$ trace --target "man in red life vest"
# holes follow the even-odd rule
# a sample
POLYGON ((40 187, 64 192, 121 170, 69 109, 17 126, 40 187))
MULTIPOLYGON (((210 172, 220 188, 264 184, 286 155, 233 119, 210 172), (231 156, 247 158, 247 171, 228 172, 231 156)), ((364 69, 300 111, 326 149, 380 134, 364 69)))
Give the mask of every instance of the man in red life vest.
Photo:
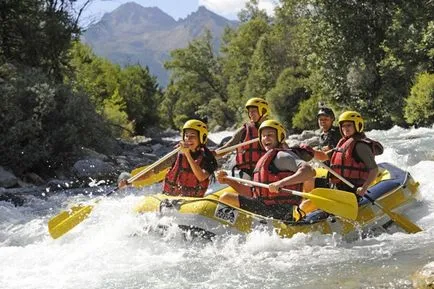
POLYGON ((265 216, 272 217, 278 219, 292 220, 292 214, 293 206, 299 206, 301 199, 289 193, 279 191, 280 188, 284 188, 301 191, 302 187, 302 183, 315 177, 315 171, 304 161, 297 155, 295 150, 283 148, 283 144, 285 140, 286 136, 285 130, 281 124, 274 120, 265 120, 259 128, 259 134, 261 145, 266 151, 266 154, 261 157, 257 163, 253 175, 253 179, 258 182, 269 184, 269 189, 247 186, 226 178, 227 174, 225 171, 217 171, 217 180, 221 183, 227 184, 234 188, 238 193, 226 193, 221 196, 219 200, 225 203, 265 216))
MULTIPOLYGON (((221 149, 254 139, 258 137, 258 129, 262 122, 266 120, 269 112, 268 102, 261 98, 256 97, 248 100, 245 105, 249 118, 249 122, 246 122, 242 127, 238 129, 229 141, 225 145, 220 148, 221 149)), ((259 142, 256 142, 237 149, 236 159, 236 163, 235 167, 240 170, 240 177, 250 179, 253 175, 253 171, 257 162, 261 156, 265 154, 265 150, 261 147, 259 142)), ((221 158, 224 154, 216 156, 221 158)))
POLYGON ((217 163, 212 153, 206 146, 208 132, 206 124, 199 120, 192 119, 186 122, 182 129, 182 139, 179 144, 180 150, 178 154, 168 159, 156 167, 153 171, 143 175, 139 179, 145 179, 154 173, 157 173, 169 167, 171 168, 166 175, 163 185, 163 193, 170 195, 196 197, 203 197, 209 185, 209 179, 217 168, 217 163))
POLYGON ((375 161, 375 155, 379 155, 383 152, 383 148, 380 143, 371 139, 367 138, 363 131, 364 129, 364 121, 361 115, 355 111, 346 111, 339 116, 339 127, 342 137, 338 143, 336 148, 329 154, 323 154, 320 159, 324 160, 329 159, 331 168, 350 182, 356 187, 353 189, 348 186, 339 179, 331 175, 330 178, 331 183, 338 189, 353 192, 361 196, 365 194, 369 186, 375 179, 378 173, 378 167, 375 161))

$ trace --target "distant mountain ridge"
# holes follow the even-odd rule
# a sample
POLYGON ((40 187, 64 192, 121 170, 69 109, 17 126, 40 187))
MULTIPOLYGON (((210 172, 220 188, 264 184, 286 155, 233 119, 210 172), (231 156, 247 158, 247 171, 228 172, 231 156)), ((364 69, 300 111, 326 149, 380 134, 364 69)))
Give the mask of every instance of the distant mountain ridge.
POLYGON ((185 18, 177 21, 157 7, 144 7, 134 2, 129 2, 120 6, 110 13, 106 13, 100 21, 90 26, 83 35, 82 40, 93 48, 94 52, 99 56, 103 56, 120 65, 134 64, 147 65, 153 75, 157 76, 160 85, 165 86, 168 81, 168 73, 163 66, 164 61, 169 59, 169 52, 174 49, 186 47, 190 41, 202 35, 209 28, 214 38, 214 48, 218 49, 222 34, 226 26, 235 27, 239 24, 235 21, 231 21, 212 12, 202 6, 185 18))

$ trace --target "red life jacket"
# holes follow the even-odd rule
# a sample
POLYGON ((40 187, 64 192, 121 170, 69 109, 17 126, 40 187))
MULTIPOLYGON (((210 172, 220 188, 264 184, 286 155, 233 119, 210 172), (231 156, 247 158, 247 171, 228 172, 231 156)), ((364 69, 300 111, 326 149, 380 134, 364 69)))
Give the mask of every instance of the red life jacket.
MULTIPOLYGON (((163 189, 163 193, 170 195, 177 196, 199 197, 203 197, 208 187, 209 183, 209 178, 207 178, 201 182, 197 179, 193 172, 187 159, 182 153, 178 153, 177 158, 174 164, 167 174, 164 181, 163 189)), ((204 158, 204 151, 205 150, 201 149, 200 154, 195 162, 201 165, 204 158)))
MULTIPOLYGON (((383 148, 381 144, 373 140, 366 138, 356 139, 352 137, 347 139, 343 138, 339 141, 337 145, 336 150, 333 154, 330 161, 331 165, 331 168, 350 182, 355 186, 361 186, 367 179, 369 174, 369 170, 363 162, 357 159, 353 154, 355 146, 358 142, 363 142, 369 145, 374 155, 378 155, 383 152, 383 148)), ((332 183, 336 184, 342 182, 341 180, 330 174, 330 179, 332 183)))
MULTIPOLYGON (((258 161, 255 168, 253 177, 254 181, 263 183, 268 184, 277 181, 294 174, 296 172, 290 171, 280 171, 274 166, 273 161, 279 151, 289 151, 291 150, 282 149, 278 148, 267 151, 265 155, 258 161)), ((302 199, 298 196, 291 195, 285 192, 272 193, 266 188, 255 187, 253 193, 253 197, 260 199, 263 203, 267 205, 286 204, 299 205, 302 199)), ((293 185, 286 186, 283 188, 287 189, 300 191, 302 188, 302 184, 295 184, 293 185)))
MULTIPOLYGON (((265 154, 265 150, 261 147, 259 141, 248 145, 237 148, 236 161, 236 165, 240 170, 242 169, 249 170, 253 171, 258 160, 265 154)), ((241 142, 245 142, 254 139, 258 137, 258 130, 253 122, 248 123, 244 124, 245 130, 245 139, 241 142)))

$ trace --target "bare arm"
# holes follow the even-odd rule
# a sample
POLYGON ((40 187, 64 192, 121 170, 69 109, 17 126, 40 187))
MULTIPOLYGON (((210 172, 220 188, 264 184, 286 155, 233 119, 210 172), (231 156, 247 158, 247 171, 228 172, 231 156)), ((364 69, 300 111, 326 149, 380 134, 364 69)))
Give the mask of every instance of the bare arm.
MULTIPOLYGON (((237 130, 229 141, 225 143, 222 147, 219 148, 219 150, 235 145, 242 142, 242 136, 245 131, 245 130, 244 126, 237 130)), ((225 152, 227 153, 216 154, 216 157, 221 157, 225 155, 230 152, 225 152)))
POLYGON ((329 160, 329 157, 327 153, 321 150, 314 150, 314 158, 318 160, 323 161, 329 160))
POLYGON ((216 173, 216 178, 219 183, 223 184, 227 184, 233 188, 238 193, 245 196, 252 197, 252 194, 251 187, 240 183, 233 180, 230 180, 226 178, 227 174, 225 171, 221 170, 217 172, 216 173))
POLYGON ((197 179, 201 182, 208 178, 209 177, 209 173, 205 170, 200 167, 200 166, 201 165, 196 162, 195 161, 191 155, 189 148, 184 154, 185 155, 190 166, 193 172, 197 179))
POLYGON ((370 170, 368 176, 366 180, 363 184, 362 186, 357 188, 357 194, 361 195, 362 196, 366 193, 368 188, 371 183, 375 180, 378 173, 378 167, 374 169, 372 169, 370 170))
POLYGON ((369 170, 369 173, 367 178, 363 184, 362 186, 357 188, 357 194, 363 196, 366 192, 369 186, 375 179, 378 173, 378 167, 375 161, 375 157, 373 153, 371 148, 366 144, 364 143, 357 143, 355 147, 355 151, 357 155, 366 166, 369 170))
POLYGON ((284 178, 279 181, 270 184, 269 187, 270 192, 272 192, 277 193, 282 187, 294 184, 302 183, 306 181, 310 180, 315 177, 315 171, 311 166, 306 163, 302 163, 294 174, 290 176, 284 178))

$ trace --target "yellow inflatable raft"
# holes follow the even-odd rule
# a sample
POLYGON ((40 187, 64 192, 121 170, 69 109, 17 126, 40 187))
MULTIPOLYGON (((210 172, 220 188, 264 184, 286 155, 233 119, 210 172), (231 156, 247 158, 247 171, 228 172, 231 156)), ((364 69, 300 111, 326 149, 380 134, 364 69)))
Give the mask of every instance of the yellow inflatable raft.
MULTIPOLYGON (((173 217, 173 222, 183 229, 188 230, 207 238, 228 233, 248 233, 256 229, 273 231, 282 237, 291 237, 297 233, 319 232, 329 234, 334 232, 344 235, 352 233, 360 234, 360 230, 366 232, 387 229, 393 222, 389 215, 365 198, 359 201, 359 210, 357 220, 353 221, 330 215, 317 209, 307 213, 303 218, 295 222, 287 222, 257 215, 247 211, 224 204, 218 201, 220 195, 224 192, 231 191, 230 186, 201 198, 177 197, 160 194, 147 196, 136 206, 136 211, 140 213, 156 213, 166 216, 173 217)), ((375 182, 369 189, 369 196, 384 208, 395 213, 404 214, 405 210, 416 202, 415 196, 418 190, 418 183, 414 181, 410 174, 388 163, 381 163, 380 172, 375 182)))

